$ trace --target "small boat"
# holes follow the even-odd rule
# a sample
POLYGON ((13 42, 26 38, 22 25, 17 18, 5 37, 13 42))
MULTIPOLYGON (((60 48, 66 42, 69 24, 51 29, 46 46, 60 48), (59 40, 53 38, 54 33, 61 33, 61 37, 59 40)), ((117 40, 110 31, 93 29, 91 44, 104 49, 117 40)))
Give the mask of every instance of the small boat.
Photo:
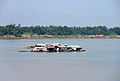
POLYGON ((27 47, 28 50, 29 48, 31 52, 74 52, 72 51, 81 52, 86 50, 82 49, 82 47, 78 45, 70 45, 57 43, 53 44, 45 43, 47 44, 37 44, 30 46, 27 47))

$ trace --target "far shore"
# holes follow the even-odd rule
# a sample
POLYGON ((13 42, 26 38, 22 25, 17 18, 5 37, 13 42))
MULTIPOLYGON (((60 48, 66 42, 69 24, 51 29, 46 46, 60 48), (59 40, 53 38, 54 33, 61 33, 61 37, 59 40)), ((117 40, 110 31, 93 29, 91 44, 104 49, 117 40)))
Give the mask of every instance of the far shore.
POLYGON ((118 35, 23 35, 19 36, 9 35, 3 35, 5 36, 0 36, 0 39, 37 39, 50 38, 74 38, 87 39, 93 39, 100 38, 107 39, 112 38, 117 39, 115 38, 120 38, 120 36, 118 35))

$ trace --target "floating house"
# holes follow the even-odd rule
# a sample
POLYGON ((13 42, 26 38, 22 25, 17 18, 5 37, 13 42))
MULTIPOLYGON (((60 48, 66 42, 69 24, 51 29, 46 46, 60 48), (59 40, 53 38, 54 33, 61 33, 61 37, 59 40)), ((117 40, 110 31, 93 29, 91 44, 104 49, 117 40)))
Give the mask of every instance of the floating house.
POLYGON ((53 44, 45 43, 47 44, 37 44, 30 46, 26 47, 32 51, 30 52, 71 52, 76 51, 81 52, 86 50, 83 50, 81 46, 77 45, 70 45, 57 43, 53 44))

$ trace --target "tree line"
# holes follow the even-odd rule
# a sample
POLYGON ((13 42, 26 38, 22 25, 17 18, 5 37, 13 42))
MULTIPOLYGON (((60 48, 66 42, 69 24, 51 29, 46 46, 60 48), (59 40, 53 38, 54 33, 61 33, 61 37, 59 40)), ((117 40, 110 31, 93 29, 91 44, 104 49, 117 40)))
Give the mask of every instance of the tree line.
POLYGON ((80 27, 74 26, 75 27, 61 26, 55 26, 51 25, 47 26, 28 26, 22 27, 19 23, 19 25, 12 24, 8 24, 10 25, 0 26, 0 36, 7 35, 12 35, 19 36, 23 34, 27 34, 25 33, 30 34, 45 35, 101 35, 99 34, 108 35, 120 35, 120 27, 117 27, 109 28, 105 26, 95 26, 93 27, 89 26, 85 27, 82 27, 78 26, 80 27))

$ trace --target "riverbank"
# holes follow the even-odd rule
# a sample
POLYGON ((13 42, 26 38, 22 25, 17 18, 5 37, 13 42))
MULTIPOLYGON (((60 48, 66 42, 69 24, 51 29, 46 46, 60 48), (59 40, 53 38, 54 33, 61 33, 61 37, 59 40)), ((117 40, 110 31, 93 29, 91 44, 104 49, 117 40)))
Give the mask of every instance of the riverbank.
POLYGON ((36 39, 49 38, 79 38, 84 39, 85 38, 89 39, 96 38, 106 38, 104 39, 111 38, 120 38, 120 36, 118 35, 23 35, 19 36, 9 35, 3 35, 5 36, 0 36, 0 39, 36 39))

